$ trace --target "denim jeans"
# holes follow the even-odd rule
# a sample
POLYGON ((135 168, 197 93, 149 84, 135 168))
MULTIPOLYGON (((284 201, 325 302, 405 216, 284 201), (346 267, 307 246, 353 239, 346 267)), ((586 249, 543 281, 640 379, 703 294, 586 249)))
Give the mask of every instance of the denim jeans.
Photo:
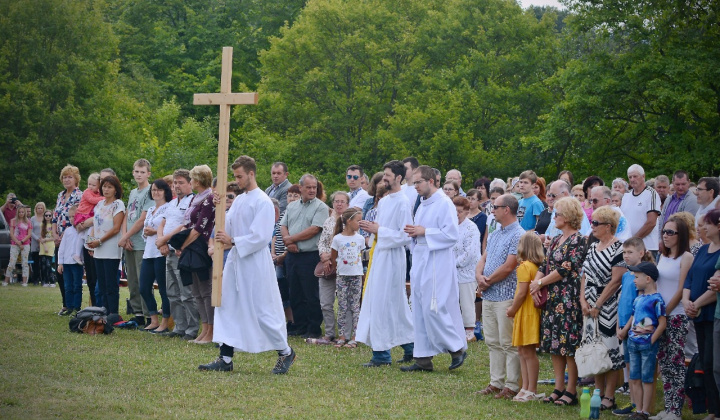
POLYGON ((80 310, 82 303, 82 288, 83 266, 78 264, 64 264, 62 276, 63 276, 65 292, 65 298, 68 309, 80 310))
POLYGON ((157 258, 149 258, 143 259, 140 272, 140 293, 148 310, 149 315, 158 315, 158 310, 157 305, 153 291, 153 283, 157 281, 159 293, 161 297, 163 313, 163 318, 170 318, 171 310, 166 290, 166 257, 159 257, 157 258))
POLYGON ((95 258, 95 262, 97 271, 97 278, 100 289, 101 299, 108 314, 119 314, 119 284, 117 279, 120 260, 118 259, 101 259, 95 258))
POLYGON ((659 342, 643 344, 639 344, 628 338, 628 351, 630 360, 629 373, 630 380, 642 380, 643 383, 653 383, 655 370, 656 370, 657 355, 659 346, 659 342))
MULTIPOLYGON (((373 355, 371 361, 378 363, 392 363, 391 353, 389 349, 384 351, 372 351, 373 355)), ((408 356, 412 356, 414 347, 414 343, 409 343, 401 345, 404 351, 404 355, 408 356)))

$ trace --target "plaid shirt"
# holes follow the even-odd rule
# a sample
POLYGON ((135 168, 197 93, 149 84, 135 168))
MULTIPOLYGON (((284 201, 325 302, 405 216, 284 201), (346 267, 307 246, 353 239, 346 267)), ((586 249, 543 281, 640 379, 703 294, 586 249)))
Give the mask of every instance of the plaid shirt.
MULTIPOLYGON (((525 232, 517 221, 505 227, 501 227, 492 232, 488 238, 486 253, 487 255, 483 275, 489 276, 505 263, 509 255, 517 255, 517 247, 520 238, 525 232)), ((510 275, 504 279, 491 285, 483 294, 483 299, 489 301, 498 302, 512 300, 514 297, 517 281, 516 270, 513 269, 510 275)))
POLYGON ((52 223, 57 225, 57 232, 61 237, 65 230, 65 229, 72 225, 68 213, 70 208, 74 205, 79 205, 82 196, 82 192, 77 186, 67 199, 65 197, 66 190, 61 191, 58 195, 54 212, 53 211, 52 223))

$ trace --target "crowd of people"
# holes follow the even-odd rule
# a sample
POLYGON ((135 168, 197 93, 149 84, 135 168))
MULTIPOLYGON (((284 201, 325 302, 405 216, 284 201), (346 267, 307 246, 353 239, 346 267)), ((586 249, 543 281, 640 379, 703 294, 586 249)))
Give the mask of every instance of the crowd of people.
POLYGON ((279 353, 273 373, 287 373, 296 357, 287 336, 301 336, 309 344, 353 348, 362 343, 373 349, 368 368, 392 365, 390 349, 402 346, 401 371, 433 371, 436 355, 450 353, 450 370, 461 367, 467 356, 468 343, 483 337, 489 351, 490 383, 477 394, 519 402, 540 401, 561 406, 577 404, 578 372, 574 353, 589 337, 598 337, 608 350, 612 368, 593 379, 602 396, 601 409, 641 419, 648 419, 656 361, 664 381, 665 409, 651 418, 678 419, 684 404, 685 358, 699 354, 710 420, 720 415, 720 307, 716 306, 720 282, 720 185, 715 177, 702 177, 694 184, 685 170, 648 179, 641 165, 629 166, 626 177, 608 182, 594 175, 577 184, 568 170, 550 182, 528 170, 509 180, 478 178, 466 193, 459 170, 448 170, 443 183, 440 170, 420 164, 415 157, 390 161, 371 177, 359 165, 349 165, 344 176, 349 190, 328 194, 313 174, 304 174, 293 185, 287 165, 278 161, 270 167, 272 184, 263 191, 257 186, 255 160, 243 155, 231 165, 235 180, 218 192, 211 169, 204 164, 151 181, 151 163, 141 158, 133 166, 134 188, 123 202, 123 189, 112 168, 88 175, 86 190, 80 191, 80 170, 69 164, 59 174, 63 187, 52 210, 38 202, 33 213, 11 192, 1 209, 11 231, 11 259, 3 285, 8 286, 19 257, 23 287, 31 282, 52 287, 59 281, 62 300, 60 315, 71 315, 81 308, 83 276, 93 305, 106 307, 108 314, 119 314, 119 271, 123 259, 129 293, 128 310, 143 331, 200 343, 219 343, 219 358, 198 368, 205 370, 231 371, 234 351, 279 353), (225 250, 221 307, 212 307, 212 256, 217 242, 225 250), (550 355, 556 387, 550 395, 538 394, 539 350, 550 355), (617 388, 629 390, 631 405, 619 409, 614 398, 617 388), (215 207, 225 205, 227 225, 215 230, 215 207), (154 284, 159 290, 160 308, 154 295, 154 284), (27 261, 33 259, 32 279, 27 261))

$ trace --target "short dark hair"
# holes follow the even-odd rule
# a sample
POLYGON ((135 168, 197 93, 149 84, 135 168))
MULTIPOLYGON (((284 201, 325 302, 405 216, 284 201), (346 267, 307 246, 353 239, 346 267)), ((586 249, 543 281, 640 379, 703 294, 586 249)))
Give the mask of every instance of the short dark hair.
POLYGON ((569 183, 570 185, 574 185, 574 178, 572 172, 568 170, 562 170, 564 171, 560 171, 558 175, 558 179, 559 181, 562 176, 563 175, 567 175, 570 179, 569 183))
POLYGON ((181 177, 185 178, 188 183, 191 179, 189 170, 181 168, 176 170, 173 173, 173 178, 181 177))
POLYGON ((703 216, 703 220, 705 223, 709 223, 713 225, 717 225, 720 224, 720 209, 712 209, 703 216))
POLYGON ((473 185, 475 189, 477 189, 481 186, 485 188, 486 193, 489 195, 490 188, 490 184, 491 180, 489 178, 485 177, 481 177, 475 181, 473 185))
POLYGON ((283 169, 285 173, 289 173, 287 164, 281 161, 277 161, 272 164, 271 167, 272 168, 279 166, 281 166, 283 169))
POLYGON ((384 164, 383 170, 389 168, 395 176, 400 176, 402 181, 405 175, 406 169, 403 162, 396 160, 392 160, 384 164))
POLYGON ((503 200, 501 205, 507 206, 510 211, 512 215, 517 215, 519 204, 518 200, 511 194, 503 194, 500 198, 503 200))
POLYGON ((257 169, 255 161, 252 157, 246 155, 242 155, 237 158, 234 162, 231 167, 233 170, 238 168, 242 168, 244 172, 248 173, 253 172, 253 174, 257 174, 257 169))
POLYGON ((711 177, 704 177, 699 179, 697 184, 704 183, 706 188, 713 191, 713 198, 717 197, 720 192, 720 183, 717 178, 711 177))
POLYGON ((519 175, 519 179, 525 179, 529 180, 531 184, 535 184, 537 181, 537 176, 535 172, 531 170, 528 170, 524 171, 519 175))
POLYGON ((402 161, 403 165, 405 163, 410 163, 412 169, 416 169, 420 166, 419 162, 417 158, 410 156, 412 157, 407 157, 404 159, 402 161))
POLYGON ((350 171, 358 171, 360 172, 360 176, 362 176, 365 174, 364 171, 360 165, 352 164, 354 165, 350 165, 346 170, 346 173, 350 171))
POLYGON ((455 206, 459 206, 463 208, 463 210, 469 210, 469 200, 466 198, 461 196, 457 196, 452 199, 453 203, 455 206))
POLYGON ((690 180, 689 176, 687 172, 683 170, 678 170, 673 173, 673 179, 678 178, 683 178, 690 180))
POLYGON ((582 187, 584 194, 586 199, 589 198, 588 191, 594 184, 599 184, 599 186, 604 186, 604 181, 599 177, 594 175, 589 177, 583 182, 582 187))
POLYGON ((102 188, 105 183, 111 184, 115 189, 115 199, 122 199, 123 193, 122 185, 117 177, 113 175, 110 175, 103 178, 100 183, 100 191, 102 191, 102 188))
POLYGON ((299 184, 292 184, 288 189, 287 193, 299 194, 301 193, 299 184))
POLYGON ((114 176, 116 176, 116 172, 111 168, 106 168, 104 169, 103 169, 99 172, 105 172, 109 173, 114 176))
POLYGON ((420 165, 417 169, 417 173, 420 177, 420 178, 429 182, 432 181, 435 186, 437 187, 436 182, 436 174, 432 168, 426 165, 420 165))
POLYGON ((227 184, 226 188, 226 192, 230 191, 237 195, 241 194, 242 190, 239 186, 239 185, 236 181, 232 181, 227 184))
MULTIPOLYGON (((680 257, 686 252, 690 252, 690 237, 689 228, 684 218, 673 215, 672 214, 665 223, 671 222, 675 223, 677 228, 678 253, 675 257, 680 257)), ((662 239, 660 242, 660 251, 664 257, 669 257, 671 250, 665 247, 662 239)))
POLYGON ((494 193, 500 193, 498 194, 503 195, 505 194, 505 190, 503 188, 499 187, 494 187, 493 189, 492 187, 488 193, 488 197, 494 193))
POLYGON ((154 186, 158 189, 162 189, 164 193, 164 197, 166 202, 172 201, 173 197, 172 189, 164 179, 160 178, 152 182, 151 187, 148 191, 148 196, 151 200, 153 199, 152 194, 152 186, 154 186))

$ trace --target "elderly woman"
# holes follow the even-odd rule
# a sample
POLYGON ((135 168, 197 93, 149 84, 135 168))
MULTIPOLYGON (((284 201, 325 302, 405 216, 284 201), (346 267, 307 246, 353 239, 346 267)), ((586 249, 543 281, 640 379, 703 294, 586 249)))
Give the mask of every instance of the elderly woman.
MULTIPOLYGON (((196 249, 207 249, 207 243, 213 231, 215 222, 215 207, 211 188, 213 176, 211 169, 206 165, 194 166, 190 172, 190 184, 197 193, 193 198, 185 214, 185 229, 176 235, 186 236, 182 245, 176 252, 182 260, 183 252, 193 252, 189 247, 196 249)), ((212 263, 209 259, 207 267, 190 272, 192 279, 191 290, 196 303, 201 320, 202 328, 201 334, 192 342, 199 344, 212 343, 214 318, 214 310, 211 304, 212 286, 211 275, 212 263)))
MULTIPOLYGON (((69 215, 69 209, 74 206, 79 204, 82 196, 82 192, 78 187, 81 179, 79 169, 71 165, 67 165, 61 170, 60 177, 64 189, 58 194, 55 208, 52 220, 52 233, 55 244, 55 261, 58 260, 59 245, 63 234, 66 228, 72 225, 69 215)), ((65 300, 65 294, 64 287, 60 287, 63 301, 63 307, 60 312, 64 312, 68 310, 65 300)), ((60 280, 60 277, 53 280, 53 287, 55 282, 60 280)))
MULTIPOLYGON (((331 245, 337 220, 348 207, 350 198, 346 192, 338 191, 331 195, 332 206, 331 215, 324 221, 322 232, 318 242, 318 249, 320 256, 320 261, 325 267, 326 272, 329 272, 332 264, 331 259, 331 245)), ((336 284, 335 275, 325 278, 320 276, 319 281, 320 304, 325 326, 325 336, 319 339, 309 338, 305 341, 312 344, 331 344, 336 337, 335 333, 336 319, 334 309, 336 284)))
POLYGON ((582 312, 580 304, 580 296, 581 290, 580 277, 586 246, 586 239, 579 231, 584 216, 579 202, 568 196, 555 202, 555 218, 556 226, 562 233, 554 238, 549 246, 545 262, 540 266, 536 276, 530 285, 530 291, 536 301, 541 287, 548 287, 548 296, 546 305, 541 314, 541 337, 540 348, 551 355, 556 387, 544 402, 559 405, 576 405, 578 402, 576 389, 578 378, 577 366, 574 358, 575 352, 581 342, 582 312), (564 387, 566 367, 568 372, 567 387, 564 387))
POLYGON ((93 226, 86 241, 87 246, 93 250, 93 254, 101 300, 107 310, 108 314, 119 314, 119 288, 117 274, 123 250, 118 245, 121 236, 120 231, 125 215, 125 206, 122 200, 123 190, 118 178, 114 176, 107 176, 100 181, 100 190, 104 198, 94 207, 93 226))
POLYGON ((618 294, 622 281, 622 276, 627 270, 623 258, 622 242, 614 237, 620 220, 618 214, 611 206, 602 206, 593 213, 592 230, 593 235, 598 241, 589 246, 583 267, 584 273, 580 300, 585 322, 585 331, 588 336, 593 336, 597 325, 597 334, 609 351, 612 367, 609 372, 595 376, 595 385, 600 391, 602 399, 600 410, 617 409, 614 396, 617 375, 622 373, 624 362, 617 333, 618 307, 618 294))
POLYGON ((622 178, 617 178, 612 181, 612 191, 617 191, 621 193, 622 194, 626 194, 624 193, 628 192, 629 187, 627 181, 626 181, 622 178))
POLYGON ((699 230, 703 231, 710 242, 700 248, 692 264, 685 280, 682 301, 687 316, 693 321, 702 369, 706 372, 703 376, 704 386, 707 400, 708 418, 715 418, 720 417, 720 400, 716 384, 717 376, 720 371, 718 349, 720 338, 718 332, 720 315, 716 309, 717 293, 717 281, 709 282, 717 269, 716 265, 720 256, 720 209, 715 209, 708 212, 699 222, 699 230), (716 376, 712 374, 714 362, 716 376))

